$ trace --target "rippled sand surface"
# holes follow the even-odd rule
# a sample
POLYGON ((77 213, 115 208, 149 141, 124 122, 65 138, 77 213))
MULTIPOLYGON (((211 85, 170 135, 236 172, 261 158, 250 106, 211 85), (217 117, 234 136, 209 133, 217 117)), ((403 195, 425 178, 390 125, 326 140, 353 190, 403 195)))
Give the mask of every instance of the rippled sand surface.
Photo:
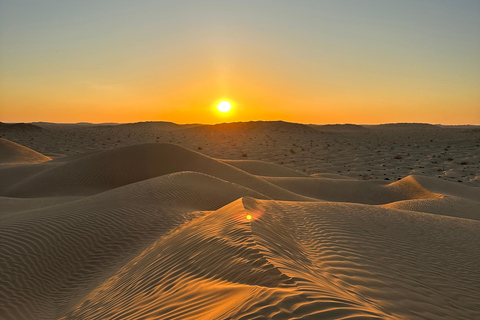
MULTIPOLYGON (((468 183, 428 174, 409 174, 396 179, 354 177, 343 172, 312 172, 276 161, 266 146, 264 159, 259 147, 253 155, 225 158, 236 150, 222 145, 206 146, 218 137, 208 137, 211 128, 190 127, 176 130, 196 130, 203 135, 204 146, 184 148, 177 143, 133 143, 92 151, 85 147, 65 157, 35 149, 6 140, 0 140, 0 319, 13 319, 473 319, 480 318, 479 294, 480 290, 480 191, 474 179, 468 183), (219 153, 225 148, 224 157, 210 157, 208 153, 219 153)), ((293 140, 277 141, 277 156, 283 156, 283 149, 293 149, 291 160, 311 160, 300 150, 289 147, 293 140)), ((464 148, 471 167, 478 169, 476 150, 464 148)), ((307 135, 317 128, 299 126, 289 130, 304 130, 307 135)), ((352 156, 344 165, 354 165, 356 159, 352 156)), ((398 158, 383 162, 387 167, 398 158)), ((450 149, 461 147, 452 143, 450 149)), ((461 170, 461 164, 451 170, 461 170)))

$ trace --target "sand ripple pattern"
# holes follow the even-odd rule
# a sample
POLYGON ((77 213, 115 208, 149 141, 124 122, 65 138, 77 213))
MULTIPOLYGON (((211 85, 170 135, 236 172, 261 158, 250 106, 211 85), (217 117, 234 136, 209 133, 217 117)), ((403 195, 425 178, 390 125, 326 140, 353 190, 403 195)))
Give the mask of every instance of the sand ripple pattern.
POLYGON ((269 200, 259 201, 247 197, 232 203, 219 210, 198 217, 167 236, 161 238, 73 307, 64 319, 351 319, 472 319, 480 316, 480 310, 477 299, 480 286, 477 255, 478 243, 467 240, 480 240, 480 222, 352 204, 279 202, 269 200), (246 214, 253 215, 253 222, 244 218, 246 214))
POLYGON ((95 196, 89 197, 69 203, 41 209, 16 213, 4 217, 0 229, 1 252, 0 257, 0 269, 2 276, 0 284, 0 314, 2 319, 51 319, 57 317, 68 304, 92 289, 103 279, 112 273, 160 236, 170 231, 191 218, 190 212, 198 210, 212 210, 232 201, 246 193, 263 198, 263 195, 247 189, 203 174, 185 172, 160 177, 144 181, 95 196), (218 190, 223 190, 222 194, 218 194, 218 190))
POLYGON ((143 144, 33 165, 1 168, 0 176, 0 320, 93 319, 228 319, 232 320, 277 319, 480 319, 480 189, 427 177, 409 176, 393 183, 386 181, 362 181, 318 175, 312 176, 257 161, 221 161, 171 144, 143 144))

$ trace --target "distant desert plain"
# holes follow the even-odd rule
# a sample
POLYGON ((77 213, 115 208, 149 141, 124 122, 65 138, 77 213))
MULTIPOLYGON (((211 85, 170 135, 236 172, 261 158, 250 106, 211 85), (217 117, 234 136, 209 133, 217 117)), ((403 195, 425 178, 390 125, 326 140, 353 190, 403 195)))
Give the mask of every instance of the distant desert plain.
POLYGON ((372 125, 310 125, 277 121, 256 121, 211 125, 156 122, 113 124, 0 123, 0 319, 401 319, 480 319, 480 126, 448 126, 412 123, 372 125))

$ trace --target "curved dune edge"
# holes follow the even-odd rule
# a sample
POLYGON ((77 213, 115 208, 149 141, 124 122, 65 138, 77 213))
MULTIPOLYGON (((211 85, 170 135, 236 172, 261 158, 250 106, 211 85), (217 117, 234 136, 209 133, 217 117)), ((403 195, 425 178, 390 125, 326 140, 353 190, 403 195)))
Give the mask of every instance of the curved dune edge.
POLYGON ((475 220, 480 220, 480 202, 453 196, 447 196, 437 199, 424 199, 406 200, 390 203, 383 206, 386 208, 413 211, 440 215, 475 220))
POLYGON ((436 178, 418 175, 412 175, 411 177, 416 181, 423 187, 433 192, 458 197, 475 201, 480 202, 480 188, 476 187, 472 187, 459 184, 454 182, 441 180, 436 178))
POLYGON ((174 144, 160 143, 134 145, 92 154, 54 167, 31 176, 11 186, 3 195, 11 197, 37 197, 60 196, 86 196, 96 194, 132 183, 167 174, 184 171, 194 171, 214 176, 220 179, 241 185, 276 199, 303 201, 310 201, 315 200, 295 194, 221 161, 198 153, 174 144))
POLYGON ((6 139, 0 138, 0 166, 5 165, 31 164, 44 162, 52 160, 51 158, 31 149, 6 139))
POLYGON ((421 199, 431 199, 442 198, 443 195, 431 192, 419 184, 411 175, 399 181, 388 184, 383 181, 365 181, 346 179, 318 178, 319 177, 265 177, 264 180, 297 194, 312 198, 326 201, 359 203, 376 205, 385 204, 402 200, 421 199))
POLYGON ((341 209, 334 203, 283 202, 267 200, 259 201, 245 196, 216 211, 195 218, 170 234, 159 239, 71 308, 63 319, 144 319, 149 317, 163 319, 249 319, 262 318, 275 319, 302 318, 335 319, 399 319, 417 317, 435 318, 439 317, 474 318, 480 314, 476 304, 476 294, 480 288, 478 277, 476 245, 466 239, 480 240, 480 224, 429 215, 403 212, 365 205, 343 204, 341 209), (395 221, 395 229, 384 228, 395 221), (253 215, 252 220, 245 219, 247 214, 253 215))
POLYGON ((0 257, 0 266, 4 282, 0 283, 0 300, 5 310, 0 310, 0 314, 7 315, 1 319, 34 319, 53 318, 70 303, 92 288, 97 282, 110 275, 118 265, 122 265, 160 236, 171 231, 194 216, 190 212, 216 209, 247 194, 259 198, 267 197, 244 187, 201 174, 192 172, 182 172, 151 179, 122 187, 97 195, 67 203, 35 210, 14 213, 4 217, 0 226, 0 240, 2 244, 2 253, 0 257))

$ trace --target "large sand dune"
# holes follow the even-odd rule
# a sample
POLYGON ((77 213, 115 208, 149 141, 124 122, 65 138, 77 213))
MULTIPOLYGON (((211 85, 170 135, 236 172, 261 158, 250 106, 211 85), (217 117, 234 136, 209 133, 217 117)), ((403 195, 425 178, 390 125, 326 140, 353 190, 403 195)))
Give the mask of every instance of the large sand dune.
MULTIPOLYGON (((0 319, 329 319, 480 319, 480 188, 424 175, 407 175, 396 181, 380 179, 360 180, 338 173, 308 173, 261 160, 219 159, 198 152, 208 147, 190 149, 169 143, 139 143, 96 151, 89 151, 49 161, 26 161, 0 168, 0 319)), ((309 133, 317 129, 280 123, 273 123, 273 130, 309 133)), ((175 132, 213 133, 216 127, 193 126, 186 129, 174 127, 175 132)), ((234 132, 245 130, 243 123, 221 127, 234 132)), ((268 124, 259 123, 253 128, 259 132, 268 131, 268 124)), ((297 161, 309 159, 296 152, 297 161)), ((290 148, 285 141, 281 150, 290 148)))
POLYGON ((0 166, 4 165, 21 164, 28 164, 39 163, 51 160, 50 158, 43 155, 29 148, 23 146, 11 141, 4 139, 0 138, 0 166))

